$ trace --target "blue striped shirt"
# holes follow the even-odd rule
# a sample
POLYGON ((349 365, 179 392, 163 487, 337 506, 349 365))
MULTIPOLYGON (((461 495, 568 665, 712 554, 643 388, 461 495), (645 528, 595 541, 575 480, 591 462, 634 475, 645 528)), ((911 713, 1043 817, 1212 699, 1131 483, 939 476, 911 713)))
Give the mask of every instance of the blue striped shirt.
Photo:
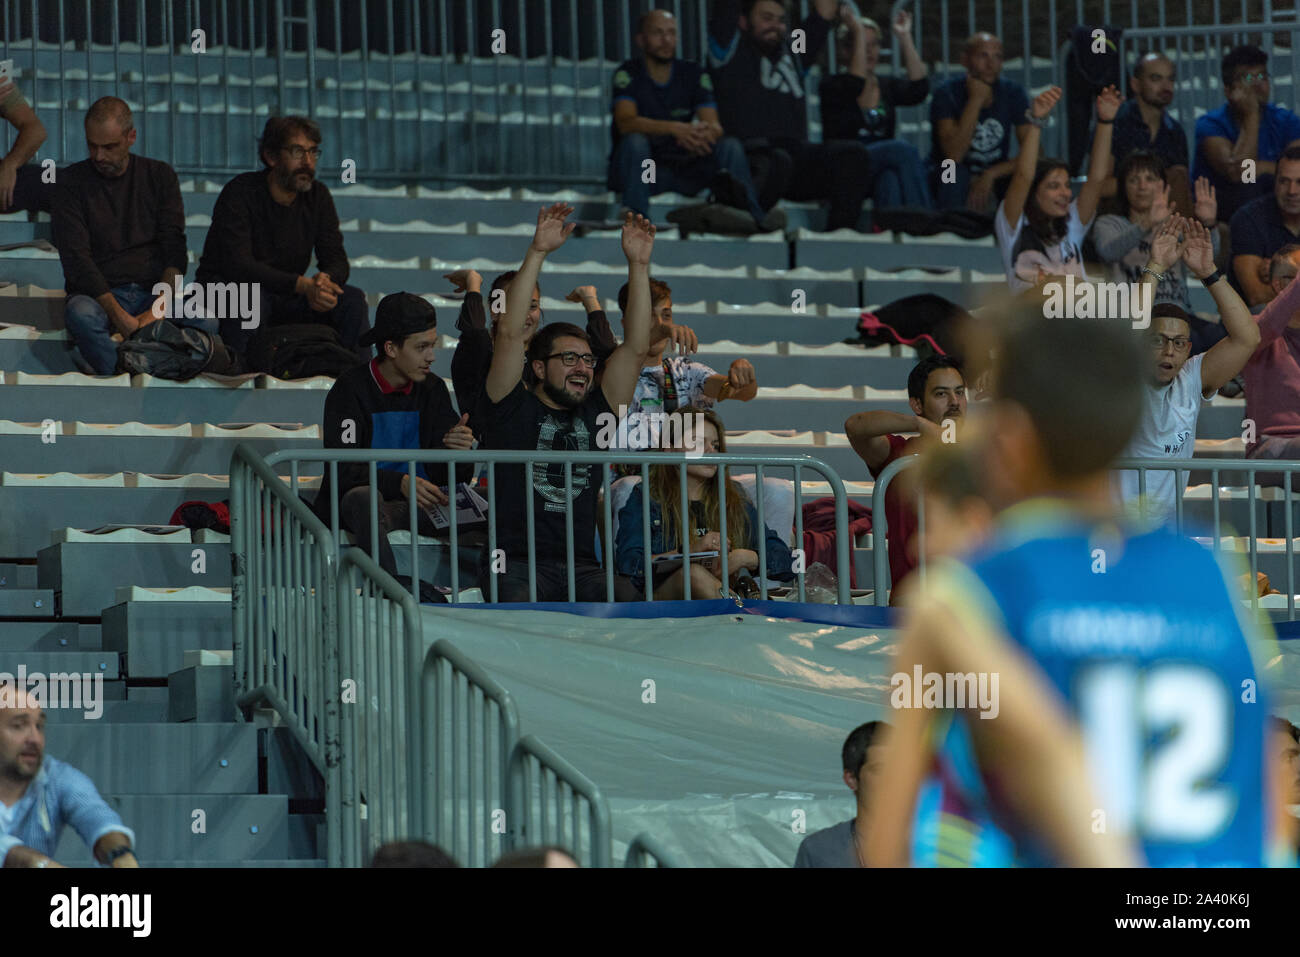
POLYGON ((89 777, 77 769, 46 755, 41 768, 18 803, 10 808, 6 808, 8 823, 0 832, 0 864, 15 846, 25 846, 50 857, 55 853, 64 825, 71 825, 90 848, 104 835, 114 831, 124 833, 134 847, 135 833, 123 825, 120 817, 104 800, 89 777))

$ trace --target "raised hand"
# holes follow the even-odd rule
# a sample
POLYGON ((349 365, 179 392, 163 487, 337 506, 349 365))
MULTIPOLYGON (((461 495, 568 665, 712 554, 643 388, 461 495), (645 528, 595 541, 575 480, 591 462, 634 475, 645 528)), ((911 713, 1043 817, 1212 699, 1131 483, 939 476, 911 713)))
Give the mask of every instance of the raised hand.
POLYGON ((1033 117, 1041 120, 1048 116, 1063 96, 1060 87, 1052 86, 1035 97, 1032 101, 1030 107, 1030 112, 1033 117))
POLYGON ((899 11, 891 26, 892 32, 901 39, 904 37, 910 37, 913 22, 913 18, 910 11, 905 9, 899 11))
POLYGON ((1103 89, 1096 99, 1096 107, 1098 120, 1104 122, 1113 121, 1122 102, 1122 96, 1116 87, 1112 85, 1103 89))
POLYGON ((1153 228, 1159 226, 1168 218, 1172 211, 1170 200, 1170 186, 1166 183, 1161 190, 1157 193, 1147 214, 1146 221, 1148 228, 1153 228))
POLYGON ((451 282, 456 293, 467 292, 481 292, 482 278, 478 272, 472 269, 461 269, 444 275, 444 278, 451 282))
POLYGON ((1194 199, 1193 214, 1200 223, 1208 227, 1213 227, 1217 220, 1217 200, 1216 191, 1207 178, 1203 176, 1196 179, 1194 186, 1194 199))
POLYGON ((582 304, 589 299, 594 299, 598 300, 597 290, 595 286, 591 285, 578 286, 565 297, 566 301, 582 304))
POLYGON ((573 223, 565 223, 565 219, 574 212, 574 207, 561 203, 556 203, 549 207, 544 207, 539 211, 537 226, 531 245, 532 250, 546 254, 561 247, 577 225, 573 223))
POLYGON ((646 218, 629 211, 626 215, 621 237, 622 249, 630 264, 648 266, 656 232, 656 227, 646 218))
POLYGON ((1187 220, 1180 216, 1172 214, 1154 233, 1151 240, 1151 262, 1158 267, 1157 271, 1163 274, 1176 262, 1182 254, 1184 243, 1180 237, 1185 234, 1187 220))
POLYGON ((1213 273, 1215 269, 1211 230, 1200 222, 1184 219, 1185 229, 1185 238, 1181 258, 1196 277, 1200 280, 1213 273))

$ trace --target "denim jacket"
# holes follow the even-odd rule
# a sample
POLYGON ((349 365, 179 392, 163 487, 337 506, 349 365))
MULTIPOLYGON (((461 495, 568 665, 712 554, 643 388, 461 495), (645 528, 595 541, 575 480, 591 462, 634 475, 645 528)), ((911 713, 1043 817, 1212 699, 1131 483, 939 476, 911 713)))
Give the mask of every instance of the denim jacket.
MULTIPOLYGON (((615 553, 616 569, 619 574, 630 576, 639 588, 644 580, 644 542, 642 508, 644 482, 637 485, 620 511, 615 553)), ((785 581, 793 579, 791 551, 780 536, 769 526, 765 530, 767 568, 766 577, 772 580, 785 581)), ((652 497, 650 504, 651 555, 680 550, 681 544, 677 539, 667 540, 661 507, 652 497)), ((746 500, 745 508, 749 524, 749 541, 742 546, 758 553, 758 518, 756 508, 746 500)))

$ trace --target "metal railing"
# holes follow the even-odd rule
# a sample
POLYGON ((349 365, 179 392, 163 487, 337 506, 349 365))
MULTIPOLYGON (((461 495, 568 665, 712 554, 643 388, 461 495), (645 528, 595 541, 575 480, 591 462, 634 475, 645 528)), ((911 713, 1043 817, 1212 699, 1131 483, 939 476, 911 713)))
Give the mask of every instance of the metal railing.
POLYGON ((598 787, 566 760, 533 735, 526 735, 518 741, 511 756, 510 781, 517 818, 511 826, 516 828, 516 846, 558 846, 567 850, 582 865, 592 867, 608 867, 612 865, 612 835, 608 805, 598 787))
POLYGON ((519 721, 513 697, 480 667, 445 638, 435 642, 424 659, 421 726, 424 730, 423 765, 423 832, 465 866, 483 866, 512 849, 517 808, 509 784, 511 758, 519 738, 519 721))
MULTIPOLYGON (((66 165, 84 156, 79 110, 103 94, 121 96, 136 112, 140 152, 169 161, 180 173, 228 176, 258 166, 256 140, 267 115, 306 112, 323 125, 322 173, 351 159, 360 182, 407 180, 462 183, 604 184, 607 156, 609 83, 617 63, 638 54, 632 40, 637 18, 651 4, 609 0, 141 0, 0 0, 0 59, 14 59, 21 83, 39 110, 54 108, 45 154, 66 165)), ((1151 3, 1119 0, 1019 0, 896 0, 891 11, 913 8, 918 49, 945 80, 959 59, 961 41, 978 28, 1003 36, 1008 59, 1020 59, 1018 78, 1028 88, 1063 81, 1063 46, 1074 23, 1111 24, 1150 37, 1182 28, 1194 36, 1212 23, 1286 28, 1295 24, 1292 10, 1274 10, 1272 0, 1198 0, 1151 3)), ((662 0, 679 20, 679 56, 705 62, 709 0, 662 0)), ((1044 149, 1060 151, 1065 123, 1050 128, 1044 149)), ((899 111, 906 124, 925 121, 925 105, 899 111)), ((910 137, 925 152, 929 151, 918 124, 910 137)), ((803 17, 810 0, 799 0, 792 21, 803 17)), ((901 70, 896 44, 892 52, 894 72, 901 70)), ((815 97, 815 75, 806 88, 815 97)))
POLYGON ((665 868, 680 866, 671 852, 667 851, 659 841, 648 834, 642 833, 636 836, 629 845, 624 866, 628 868, 648 867, 652 861, 656 867, 665 868))
POLYGON ((350 550, 340 560, 339 673, 342 693, 341 754, 343 866, 363 866, 379 846, 425 832, 420 823, 426 797, 422 792, 423 777, 419 772, 425 751, 422 738, 429 726, 423 721, 421 672, 417 665, 423 658, 423 631, 418 607, 412 596, 360 550, 350 550))
MULTIPOLYGON (((615 600, 615 571, 611 464, 637 464, 647 476, 652 465, 716 464, 720 502, 729 469, 752 468, 756 476, 754 504, 758 527, 755 531, 760 569, 767 569, 766 510, 762 493, 764 475, 774 468, 792 471, 794 491, 794 548, 803 548, 802 488, 805 470, 813 471, 829 484, 836 511, 836 569, 838 603, 850 603, 850 550, 847 495, 840 477, 825 463, 806 455, 751 456, 732 454, 705 454, 688 458, 679 453, 614 452, 488 451, 324 449, 277 451, 265 460, 272 466, 289 465, 295 488, 302 466, 324 463, 331 491, 329 507, 331 531, 342 548, 338 474, 341 463, 367 464, 369 488, 378 488, 378 462, 403 463, 409 476, 407 511, 412 582, 420 581, 418 509, 415 498, 417 465, 438 466, 430 474, 441 476, 444 467, 448 489, 455 486, 456 465, 468 462, 486 464, 488 509, 486 545, 488 555, 497 555, 496 468, 505 466, 562 468, 565 497, 565 552, 568 583, 567 600, 573 602, 576 596, 574 569, 574 512, 575 466, 600 466, 603 498, 597 523, 602 548, 607 600, 615 600)), ((446 538, 450 553, 450 602, 458 601, 461 588, 461 524, 452 508, 446 538)), ((532 485, 525 497, 529 601, 537 601, 537 546, 532 485)), ((643 570, 651 570, 650 496, 642 495, 643 570)), ((369 525, 372 556, 378 563, 381 530, 377 496, 369 497, 369 525)), ((680 514, 689 515, 686 468, 679 468, 680 514)), ((791 597, 806 600, 806 567, 796 571, 791 597)), ((484 599, 495 602, 498 597, 498 574, 491 573, 484 599)), ((770 597, 766 576, 755 575, 762 600, 770 597)), ((644 574, 644 600, 653 600, 652 575, 644 574)), ((731 581, 725 549, 721 557, 721 582, 731 581)), ((691 599, 691 575, 683 575, 684 599, 691 599)), ((684 565, 690 561, 690 541, 680 543, 684 565)), ((727 539, 726 515, 720 515, 720 536, 727 539)))
MULTIPOLYGON (((1181 123, 1190 136, 1199 112, 1208 112, 1227 102, 1221 76, 1221 60, 1227 50, 1246 42, 1258 44, 1270 57, 1270 69, 1277 77, 1290 76, 1292 85, 1285 101, 1277 86, 1272 87, 1274 99, 1295 104, 1296 92, 1294 85, 1300 50, 1300 24, 1293 20, 1285 24, 1273 24, 1265 30, 1249 23, 1188 27, 1165 27, 1138 29, 1125 33, 1120 44, 1122 62, 1133 63, 1148 52, 1161 52, 1170 56, 1178 70, 1170 111, 1181 123), (1276 41, 1280 34, 1288 39, 1286 69, 1282 69, 1274 57, 1282 48, 1276 41)), ((1125 70, 1124 87, 1127 93, 1130 71, 1125 70)))
POLYGON ((233 454, 230 475, 234 694, 241 710, 265 705, 278 713, 322 776, 326 799, 328 862, 332 867, 342 864, 343 790, 340 763, 340 708, 338 654, 338 573, 335 544, 329 530, 288 490, 279 476, 245 445, 239 445, 233 454))
MULTIPOLYGON (((1259 573, 1261 537, 1276 537, 1275 532, 1282 532, 1286 579, 1287 619, 1296 620, 1295 531, 1295 489, 1300 488, 1295 476, 1300 475, 1300 462, 1260 459, 1251 460, 1122 458, 1111 464, 1112 473, 1136 473, 1139 515, 1170 520, 1178 534, 1202 532, 1201 537, 1217 551, 1248 552, 1251 584, 1259 573), (1149 473, 1174 473, 1175 492, 1173 513, 1166 517, 1154 512, 1147 495, 1149 473), (1187 518, 1187 483, 1190 473, 1209 474, 1209 512, 1193 521, 1187 518), (1225 539, 1230 538, 1238 546, 1238 537, 1224 534, 1227 507, 1223 501, 1225 491, 1229 502, 1246 503, 1244 547, 1225 548, 1225 539), (1220 474, 1239 475, 1244 473, 1246 482, 1240 486, 1221 486, 1220 474), (1282 515, 1277 517, 1276 510, 1260 508, 1281 503, 1282 515), (1266 535, 1259 535, 1261 516, 1264 521, 1266 535)), ((898 474, 914 465, 919 456, 913 455, 895 460, 878 475, 873 491, 873 523, 872 536, 876 605, 889 604, 888 525, 884 503, 888 488, 898 474)), ((924 492, 917 489, 917 572, 924 579, 926 565, 924 492)), ((1252 612, 1259 611, 1259 597, 1256 588, 1249 587, 1252 612)))

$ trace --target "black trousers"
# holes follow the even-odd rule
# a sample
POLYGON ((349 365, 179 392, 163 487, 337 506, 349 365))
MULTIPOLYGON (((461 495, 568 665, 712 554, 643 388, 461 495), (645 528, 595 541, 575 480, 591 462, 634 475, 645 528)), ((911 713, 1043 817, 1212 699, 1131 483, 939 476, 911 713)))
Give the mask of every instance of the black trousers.
POLYGON ((828 229, 853 228, 858 222, 863 201, 869 193, 872 184, 870 159, 866 146, 856 141, 834 141, 818 144, 796 141, 768 141, 758 140, 745 143, 760 206, 767 212, 782 198, 798 201, 829 200, 828 229))
MULTIPOLYGON (((528 558, 526 554, 506 555, 504 571, 496 574, 499 603, 529 603, 528 558)), ((591 559, 575 558, 574 567, 575 600, 579 602, 608 602, 605 569, 591 559)), ((568 580, 564 563, 539 557, 536 563, 537 602, 568 602, 568 580)), ((614 602, 636 601, 641 599, 630 580, 616 574, 614 578, 614 602)), ((492 577, 490 557, 485 548, 484 559, 479 568, 479 583, 485 603, 491 600, 490 581, 492 577)))

